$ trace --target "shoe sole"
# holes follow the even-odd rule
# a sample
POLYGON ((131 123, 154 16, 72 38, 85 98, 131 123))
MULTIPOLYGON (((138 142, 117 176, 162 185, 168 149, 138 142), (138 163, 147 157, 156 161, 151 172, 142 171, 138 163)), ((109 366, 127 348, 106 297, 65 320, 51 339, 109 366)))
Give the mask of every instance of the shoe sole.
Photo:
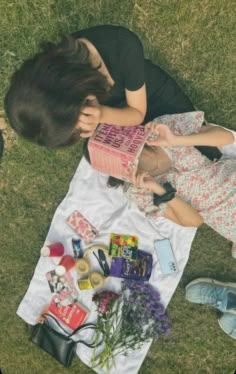
POLYGON ((225 287, 234 287, 236 290, 236 283, 230 282, 227 283, 218 281, 213 279, 205 278, 199 278, 191 282, 187 285, 185 289, 187 290, 190 286, 196 284, 200 282, 204 282, 205 283, 219 285, 225 287))
MULTIPOLYGON (((221 313, 226 314, 232 314, 236 315, 236 309, 229 309, 226 311, 221 313)), ((219 322, 219 319, 218 320, 219 322)))
MULTIPOLYGON (((224 332, 225 333, 231 338, 235 340, 236 340, 236 337, 234 337, 228 333, 229 332, 225 330, 225 329, 221 324, 220 318, 219 320, 218 318, 218 323, 220 327, 224 332)), ((224 313, 232 314, 236 315, 236 311, 234 310, 230 310, 230 312, 226 312, 224 313)))

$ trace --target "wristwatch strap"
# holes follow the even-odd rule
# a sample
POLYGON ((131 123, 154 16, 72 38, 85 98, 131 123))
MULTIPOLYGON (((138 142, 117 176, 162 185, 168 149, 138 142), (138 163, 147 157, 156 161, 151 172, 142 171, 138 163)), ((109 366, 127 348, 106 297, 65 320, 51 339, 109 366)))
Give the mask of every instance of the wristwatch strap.
POLYGON ((156 207, 157 206, 162 203, 167 202, 171 200, 175 197, 176 191, 176 189, 168 182, 167 182, 163 184, 164 189, 165 187, 166 193, 162 195, 159 195, 155 193, 153 195, 153 203, 156 207))

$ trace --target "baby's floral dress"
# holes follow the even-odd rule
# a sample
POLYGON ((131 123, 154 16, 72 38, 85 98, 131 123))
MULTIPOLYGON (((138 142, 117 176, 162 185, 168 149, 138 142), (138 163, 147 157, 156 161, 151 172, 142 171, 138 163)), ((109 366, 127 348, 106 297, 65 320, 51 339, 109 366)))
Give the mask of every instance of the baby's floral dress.
MULTIPOLYGON (((205 223, 207 224, 220 234, 229 240, 236 242, 236 158, 228 159, 221 159, 217 161, 212 161, 202 154, 194 147, 174 146, 176 147, 164 148, 173 162, 170 170, 167 174, 157 177, 157 181, 161 184, 168 181, 176 188, 178 196, 193 206, 203 218, 205 223)), ((186 113, 173 115, 167 115, 156 118, 154 122, 167 124, 175 135, 185 135, 198 132, 204 120, 204 114, 201 112, 190 112, 186 113)), ((128 198, 136 203, 140 210, 144 212, 147 217, 157 218, 162 216, 168 204, 163 203, 158 206, 153 206, 153 194, 130 186, 126 192, 128 198)))

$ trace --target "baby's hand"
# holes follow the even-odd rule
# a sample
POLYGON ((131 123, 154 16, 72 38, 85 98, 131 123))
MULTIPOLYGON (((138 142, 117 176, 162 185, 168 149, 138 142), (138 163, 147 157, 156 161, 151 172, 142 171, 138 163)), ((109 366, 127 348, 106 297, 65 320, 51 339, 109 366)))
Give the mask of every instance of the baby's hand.
POLYGON ((145 127, 150 133, 149 137, 147 138, 146 143, 151 146, 157 146, 170 147, 174 145, 175 145, 176 137, 171 131, 167 125, 162 124, 158 124, 154 122, 149 122, 145 127))
POLYGON ((155 180, 148 172, 139 172, 136 166, 134 166, 130 169, 132 184, 137 188, 144 189, 144 190, 153 192, 156 188, 158 183, 155 180))

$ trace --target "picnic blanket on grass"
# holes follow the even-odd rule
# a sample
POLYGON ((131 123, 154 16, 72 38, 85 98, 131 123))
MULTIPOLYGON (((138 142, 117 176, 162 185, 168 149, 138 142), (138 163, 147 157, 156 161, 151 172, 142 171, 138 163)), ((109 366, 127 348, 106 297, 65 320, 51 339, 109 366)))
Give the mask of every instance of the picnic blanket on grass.
MULTIPOLYGON (((139 248, 152 253, 154 262, 150 283, 159 290, 163 304, 167 306, 180 280, 189 256, 192 241, 196 232, 196 228, 188 228, 180 226, 164 218, 154 221, 145 218, 143 213, 130 203, 124 195, 121 187, 113 189, 107 187, 107 176, 92 169, 85 159, 82 159, 71 182, 68 193, 55 212, 45 243, 62 242, 67 254, 73 254, 71 240, 77 236, 66 222, 66 218, 75 210, 79 210, 99 231, 99 235, 92 244, 109 244, 109 236, 111 232, 123 234, 137 235, 139 239, 139 248), (171 275, 163 275, 153 246, 154 240, 169 238, 173 248, 179 272, 171 275)), ((46 272, 54 269, 59 259, 40 257, 28 289, 17 311, 18 316, 30 324, 34 325, 43 308, 50 303, 52 296, 45 276, 46 272)), ((127 356, 118 356, 115 361, 116 365, 110 370, 110 374, 136 374, 139 370, 142 363, 147 353, 151 343, 145 343, 140 350, 133 351, 127 356)), ((79 291, 79 302, 87 306, 91 312, 86 322, 96 322, 96 312, 95 305, 92 301, 94 290, 79 291)), ((76 353, 87 366, 91 366, 91 349, 78 344, 76 353)), ((103 288, 119 292, 120 288, 120 279, 109 277, 105 282, 103 288)), ((225 157, 236 157, 236 143, 231 146, 225 146, 225 157)), ((106 369, 97 368, 93 370, 100 374, 107 373, 106 369)), ((72 275, 76 283, 76 271, 72 269, 72 275)))
MULTIPOLYGON (((196 232, 196 228, 184 228, 166 219, 162 218, 155 222, 145 218, 143 213, 130 203, 124 195, 121 187, 117 189, 107 188, 107 176, 92 169, 85 159, 82 159, 70 185, 68 193, 55 212, 45 243, 61 242, 64 246, 67 254, 73 254, 71 240, 77 236, 66 222, 66 218, 75 210, 79 210, 99 231, 99 235, 92 244, 109 244, 109 236, 111 232, 123 234, 137 235, 139 239, 139 248, 152 253, 154 262, 150 283, 158 289, 161 295, 162 302, 167 306, 179 282, 188 259, 192 241, 196 232), (170 238, 178 266, 179 272, 175 274, 166 276, 162 275, 153 244, 154 240, 170 238)), ((28 289, 17 311, 18 315, 28 323, 33 325, 44 307, 50 303, 52 295, 45 276, 46 272, 54 269, 59 259, 41 256, 28 289)), ((116 360, 116 366, 109 372, 133 374, 137 373, 151 344, 145 344, 141 349, 131 352, 129 356, 119 356, 116 360)), ((79 291, 79 299, 91 312, 87 322, 96 321, 96 314, 95 305, 92 301, 94 290, 79 291)), ((90 366, 91 349, 79 344, 76 351, 79 357, 86 365, 90 366)), ((110 277, 105 282, 103 288, 113 290, 118 292, 120 288, 120 279, 110 277)), ((106 373, 105 369, 96 368, 95 371, 99 373, 106 373)), ((76 278, 76 272, 72 270, 72 276, 76 278)))

